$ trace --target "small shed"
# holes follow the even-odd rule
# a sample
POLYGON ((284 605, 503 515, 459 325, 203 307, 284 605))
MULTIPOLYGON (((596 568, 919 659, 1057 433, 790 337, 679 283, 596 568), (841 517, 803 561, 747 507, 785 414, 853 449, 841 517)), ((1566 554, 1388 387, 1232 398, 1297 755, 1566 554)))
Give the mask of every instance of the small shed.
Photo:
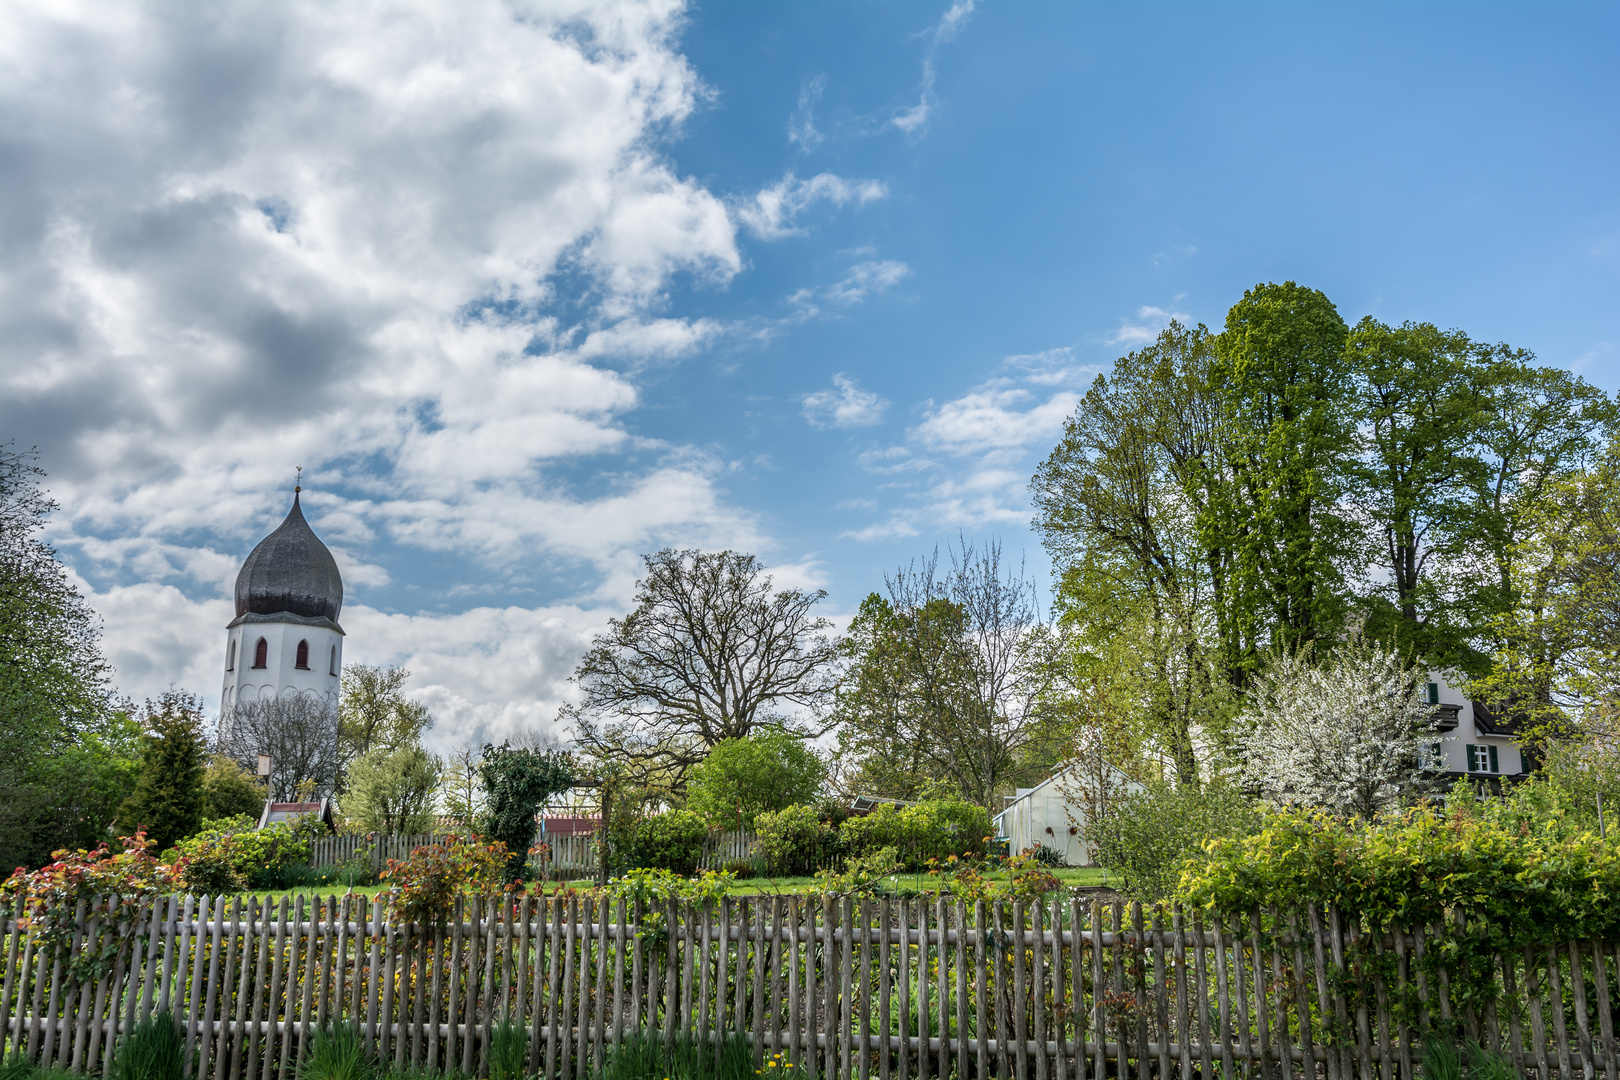
MULTIPOLYGON (((1074 796, 1074 790, 1082 784, 1076 766, 1055 774, 1034 787, 1017 789, 1004 808, 993 820, 999 834, 1007 839, 1010 852, 1019 853, 1043 845, 1060 853, 1068 866, 1093 866, 1096 860, 1082 836, 1087 814, 1085 807, 1074 796)), ((1120 790, 1136 790, 1141 787, 1112 766, 1108 766, 1111 785, 1117 785, 1120 790)))
POLYGON ((324 798, 319 801, 295 802, 282 802, 266 801, 257 828, 262 829, 270 825, 283 822, 289 822, 308 815, 315 815, 329 832, 335 831, 334 810, 331 798, 324 798))

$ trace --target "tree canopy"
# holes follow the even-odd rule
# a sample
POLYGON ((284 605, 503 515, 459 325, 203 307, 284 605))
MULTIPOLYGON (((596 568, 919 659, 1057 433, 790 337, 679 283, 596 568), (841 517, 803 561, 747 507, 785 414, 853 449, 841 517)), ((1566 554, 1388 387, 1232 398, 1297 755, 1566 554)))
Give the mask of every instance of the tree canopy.
POLYGON ((710 552, 666 549, 645 557, 645 575, 637 583, 634 609, 596 638, 572 677, 583 699, 562 711, 585 757, 628 771, 629 782, 684 791, 688 772, 722 741, 747 737, 761 727, 776 727, 805 736, 819 730, 815 718, 833 695, 836 650, 829 621, 813 612, 826 593, 773 588, 772 578, 752 555, 730 551, 710 552))
POLYGON ((693 769, 688 786, 688 808, 701 815, 714 828, 749 828, 758 814, 812 801, 819 791, 825 775, 825 765, 804 740, 779 729, 763 729, 748 738, 721 741, 711 751, 707 758, 693 769))

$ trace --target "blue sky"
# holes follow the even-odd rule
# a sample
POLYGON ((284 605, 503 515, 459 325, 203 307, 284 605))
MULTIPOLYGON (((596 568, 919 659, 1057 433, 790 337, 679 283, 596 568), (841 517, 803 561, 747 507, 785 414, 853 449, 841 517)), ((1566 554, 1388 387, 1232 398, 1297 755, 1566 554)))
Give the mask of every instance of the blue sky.
POLYGON ((549 723, 589 634, 626 605, 638 553, 666 544, 754 549, 790 584, 826 587, 830 613, 847 612, 897 564, 957 537, 999 538, 1044 578, 1046 559, 1029 532, 1025 482, 1093 374, 1175 317, 1215 324, 1249 284, 1290 278, 1324 290, 1347 318, 1420 319, 1528 348, 1612 391, 1620 387, 1620 29, 1613 5, 715 4, 682 9, 665 4, 267 5, 215 20, 180 11, 12 6, 0 18, 0 184, 0 417, 5 437, 39 448, 62 508, 52 535, 102 613, 121 688, 137 696, 178 684, 217 698, 230 579, 249 547, 283 514, 293 464, 306 465, 309 514, 344 566, 349 659, 410 665, 442 743, 549 723))

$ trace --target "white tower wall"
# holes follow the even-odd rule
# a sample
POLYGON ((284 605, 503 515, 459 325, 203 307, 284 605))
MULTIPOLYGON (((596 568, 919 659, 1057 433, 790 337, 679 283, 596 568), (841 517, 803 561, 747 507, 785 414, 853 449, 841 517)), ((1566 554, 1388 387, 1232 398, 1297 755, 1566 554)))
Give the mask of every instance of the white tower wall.
POLYGON ((327 626, 280 621, 252 621, 233 626, 228 630, 225 673, 221 701, 222 714, 238 703, 297 694, 311 695, 335 708, 338 704, 341 675, 343 635, 327 626), (308 666, 299 669, 296 662, 299 642, 308 643, 308 666), (257 644, 261 638, 266 642, 264 667, 254 667, 257 644))

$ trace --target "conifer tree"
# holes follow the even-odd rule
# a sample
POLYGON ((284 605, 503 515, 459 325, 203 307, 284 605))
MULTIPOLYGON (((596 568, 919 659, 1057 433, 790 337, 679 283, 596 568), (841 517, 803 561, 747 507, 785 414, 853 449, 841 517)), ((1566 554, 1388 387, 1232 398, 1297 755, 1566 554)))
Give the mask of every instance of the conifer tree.
POLYGON ((184 691, 169 691, 158 700, 146 704, 141 768, 136 786, 119 810, 120 831, 129 836, 141 826, 160 852, 200 829, 205 805, 204 777, 206 764, 206 744, 202 728, 200 700, 184 691))

